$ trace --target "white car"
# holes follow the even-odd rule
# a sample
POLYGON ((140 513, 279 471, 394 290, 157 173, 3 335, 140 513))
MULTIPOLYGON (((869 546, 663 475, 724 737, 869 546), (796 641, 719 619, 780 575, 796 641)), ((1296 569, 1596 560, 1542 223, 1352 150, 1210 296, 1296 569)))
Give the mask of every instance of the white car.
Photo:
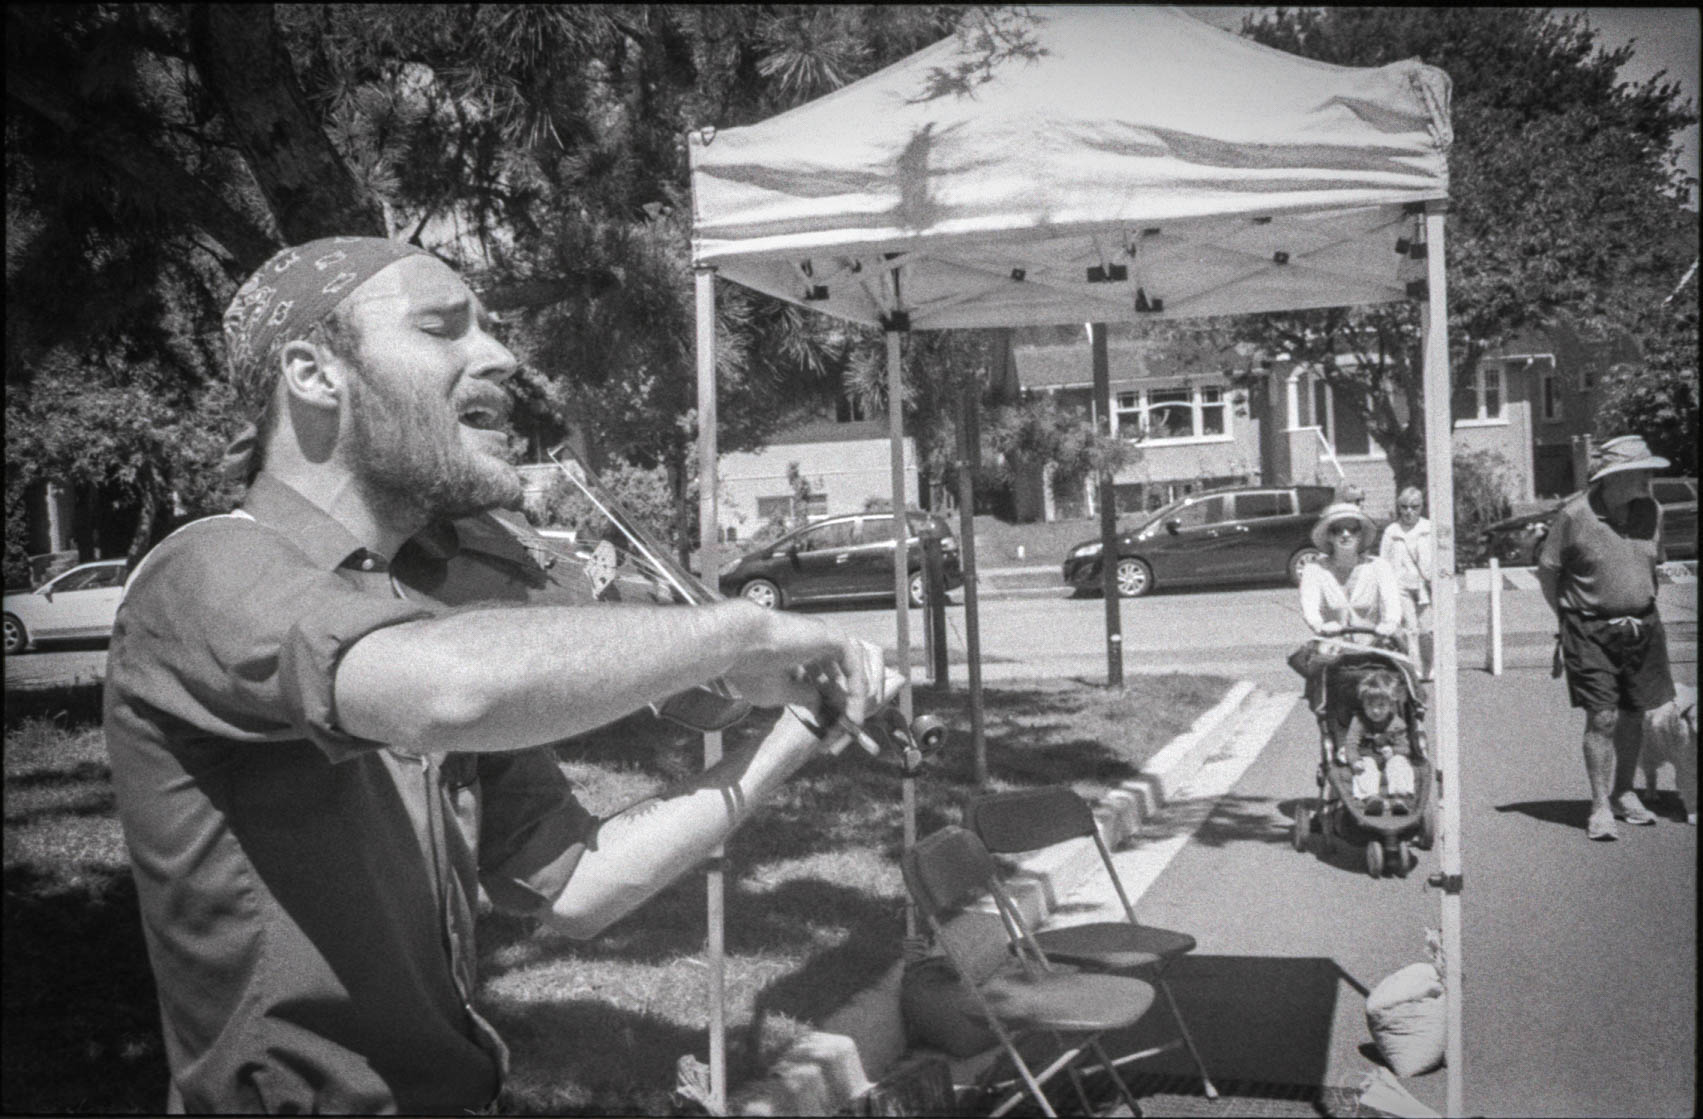
POLYGON ((97 561, 76 566, 31 591, 4 595, 4 650, 7 655, 18 654, 44 641, 110 638, 128 571, 127 559, 97 561))

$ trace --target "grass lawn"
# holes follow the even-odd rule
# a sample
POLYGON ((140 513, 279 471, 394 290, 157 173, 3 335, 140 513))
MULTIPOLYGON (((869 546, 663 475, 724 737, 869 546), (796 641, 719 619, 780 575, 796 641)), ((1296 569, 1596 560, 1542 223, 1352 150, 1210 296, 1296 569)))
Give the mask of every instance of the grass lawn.
MULTIPOLYGON (((30 701, 7 695, 5 741, 4 1112, 152 1112, 163 1105, 166 1075, 152 984, 113 800, 94 690, 30 701)), ((897 861, 902 833, 900 778, 891 758, 869 759, 856 748, 809 766, 728 843, 726 966, 730 1078, 737 1084, 760 1074, 775 1054, 900 958, 904 905, 897 861)), ((677 1058, 709 1053, 704 874, 697 871, 591 942, 543 934, 500 914, 480 921, 481 1008, 509 1041, 514 1059, 505 1110, 520 1114, 669 1114, 677 1058)), ((1215 677, 1142 675, 1118 693, 1070 681, 1005 682, 986 689, 985 721, 990 781, 995 788, 1066 782, 1089 794, 1138 774, 1142 763, 1226 693, 1230 681, 1215 677)), ((701 766, 701 740, 645 717, 624 721, 562 749, 563 764, 593 812, 610 812, 701 766)), ((962 687, 942 696, 919 687, 915 710, 942 715, 954 731, 950 746, 918 783, 919 835, 959 819, 958 806, 973 790, 967 697, 962 687)), ((767 718, 727 733, 727 747, 767 729, 767 718)))

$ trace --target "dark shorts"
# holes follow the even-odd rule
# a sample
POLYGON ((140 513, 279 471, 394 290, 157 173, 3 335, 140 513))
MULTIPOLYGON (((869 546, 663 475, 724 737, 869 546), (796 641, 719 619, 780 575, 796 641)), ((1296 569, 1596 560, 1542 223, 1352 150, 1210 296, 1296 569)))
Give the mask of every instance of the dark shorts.
POLYGON ((1561 615, 1561 645, 1571 705, 1588 710, 1652 710, 1675 697, 1664 631, 1656 610, 1641 617, 1612 619, 1588 618, 1567 611, 1561 615))

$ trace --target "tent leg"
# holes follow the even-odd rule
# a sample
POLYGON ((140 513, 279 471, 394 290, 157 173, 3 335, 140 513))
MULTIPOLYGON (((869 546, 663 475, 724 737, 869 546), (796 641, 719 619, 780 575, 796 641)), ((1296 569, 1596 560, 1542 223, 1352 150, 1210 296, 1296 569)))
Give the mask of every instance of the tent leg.
MULTIPOLYGON (((885 333, 888 379, 888 398, 892 508, 893 512, 896 649, 903 681, 900 697, 900 709, 908 727, 914 717, 914 704, 911 687, 908 575, 908 530, 903 443, 901 331, 889 330, 885 333)), ((904 848, 909 850, 916 842, 916 798, 913 778, 905 775, 902 779, 904 848)), ((906 937, 911 938, 917 935, 915 907, 906 902, 906 937)))
MULTIPOLYGON (((717 454, 717 388, 715 376, 715 270, 702 268, 695 270, 696 348, 698 417, 700 570, 705 585, 711 585, 719 566, 718 554, 719 532, 717 454)), ((710 1098, 718 1114, 726 1114, 727 1088, 726 1050, 724 845, 718 845, 710 853, 706 884, 707 928, 706 948, 710 1002, 709 1029, 710 1098)), ((706 732, 703 737, 704 763, 706 769, 722 760, 722 733, 706 732)))
POLYGON ((960 552, 964 577, 965 621, 974 770, 974 780, 978 788, 984 788, 988 781, 980 654, 977 558, 974 529, 974 470, 980 459, 980 449, 977 410, 979 406, 979 383, 972 378, 961 392, 958 431, 958 475, 960 518, 960 552))
MULTIPOLYGON (((1097 480, 1102 549, 1101 554, 1102 582, 1105 616, 1108 688, 1122 688, 1124 681, 1121 621, 1121 602, 1116 579, 1116 567, 1118 562, 1116 502, 1114 480, 1110 472, 1101 470, 1097 480)), ((1105 323, 1092 323, 1090 327, 1094 397, 1099 415, 1095 424, 1097 433, 1103 424, 1108 437, 1113 433, 1110 397, 1107 329, 1105 323)))
POLYGON ((1445 967, 1444 979, 1447 1020, 1445 1043, 1447 1116, 1465 1116, 1463 1076, 1461 913, 1461 791, 1457 664, 1457 574, 1455 569, 1454 496, 1452 473, 1451 389, 1444 240, 1445 214, 1429 210, 1424 218, 1427 247, 1428 299, 1422 308, 1424 349, 1423 379, 1428 495, 1436 550, 1433 620, 1435 631, 1434 753, 1438 770, 1441 817, 1440 874, 1434 879, 1442 887, 1440 909, 1445 967))

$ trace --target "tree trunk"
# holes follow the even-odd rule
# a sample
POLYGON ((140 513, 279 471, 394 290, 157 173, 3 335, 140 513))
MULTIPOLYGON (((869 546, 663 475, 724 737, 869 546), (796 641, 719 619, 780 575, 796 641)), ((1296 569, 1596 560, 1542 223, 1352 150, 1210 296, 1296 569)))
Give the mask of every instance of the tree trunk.
POLYGON ((91 118, 84 107, 56 90, 13 68, 6 73, 6 95, 33 110, 67 134, 82 150, 112 167, 136 185, 140 194, 204 230, 246 269, 258 265, 277 247, 266 231, 151 146, 148 141, 106 118, 91 118))
MULTIPOLYGON (((378 201, 360 186, 327 137, 319 117, 309 105, 282 44, 271 4, 196 4, 190 11, 190 39, 197 66, 214 101, 222 108, 287 244, 333 235, 385 236, 387 228, 378 201)), ((241 262, 250 269, 262 262, 263 258, 241 262)))

